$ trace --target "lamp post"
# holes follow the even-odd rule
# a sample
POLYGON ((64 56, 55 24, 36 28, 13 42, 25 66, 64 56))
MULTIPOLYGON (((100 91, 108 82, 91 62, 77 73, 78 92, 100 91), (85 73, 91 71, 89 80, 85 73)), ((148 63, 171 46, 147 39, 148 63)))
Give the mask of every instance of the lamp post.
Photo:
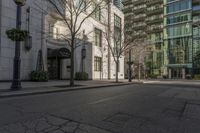
MULTIPOLYGON (((21 86, 20 73, 20 66, 21 62, 20 55, 20 41, 16 41, 15 44, 15 54, 14 58, 13 71, 13 78, 11 88, 11 90, 18 90, 22 88, 21 86)), ((16 27, 19 30, 21 30, 21 7, 25 5, 26 0, 14 0, 14 2, 15 2, 17 6, 16 27)))
POLYGON ((81 54, 82 58, 81 56, 82 63, 82 67, 81 71, 83 74, 84 70, 84 60, 86 57, 86 51, 85 44, 88 39, 88 38, 85 34, 84 32, 83 36, 83 40, 84 42, 82 47, 81 54))
POLYGON ((132 82, 132 75, 131 64, 132 66, 131 59, 131 53, 132 55, 131 51, 132 52, 130 48, 129 51, 129 59, 128 63, 129 67, 128 74, 128 81, 131 82, 132 82))

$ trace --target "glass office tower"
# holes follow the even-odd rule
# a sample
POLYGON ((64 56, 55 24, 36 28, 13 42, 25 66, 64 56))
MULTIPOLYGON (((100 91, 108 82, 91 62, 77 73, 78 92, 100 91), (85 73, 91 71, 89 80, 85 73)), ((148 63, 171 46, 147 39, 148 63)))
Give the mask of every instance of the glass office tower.
MULTIPOLYGON (((164 67, 165 65, 165 70, 166 76, 167 74, 169 78, 186 78, 186 76, 193 76, 195 72, 194 63, 194 53, 195 55, 194 47, 197 47, 194 45, 193 30, 193 7, 193 1, 191 0, 164 0, 164 12, 165 16, 164 21, 164 48, 163 50, 165 54, 165 62, 164 67)), ((200 45, 197 42, 196 45, 200 45)))
POLYGON ((200 74, 200 0, 193 0, 192 2, 193 6, 192 10, 193 22, 193 73, 196 74, 200 74))
POLYGON ((147 40, 151 41, 152 47, 151 53, 149 57, 150 57, 150 60, 146 58, 146 68, 149 68, 146 70, 151 70, 149 71, 149 75, 162 75, 163 71, 162 70, 162 66, 163 62, 162 57, 163 36, 163 0, 146 0, 146 15, 147 33, 147 40))
POLYGON ((135 38, 145 38, 153 43, 152 47, 150 57, 146 60, 148 69, 150 74, 155 75, 171 78, 182 78, 191 77, 195 75, 200 74, 200 0, 125 0, 124 3, 125 22, 126 28, 126 34, 131 34, 135 38))
POLYGON ((125 0, 124 3, 125 23, 125 30, 126 30, 125 34, 127 34, 131 35, 135 39, 144 39, 150 42, 151 45, 147 48, 146 49, 147 54, 145 58, 145 70, 147 75, 149 76, 158 75, 162 75, 163 71, 162 72, 162 67, 163 61, 162 57, 163 51, 162 53, 163 39, 163 23, 164 17, 163 19, 164 13, 163 0, 125 0))

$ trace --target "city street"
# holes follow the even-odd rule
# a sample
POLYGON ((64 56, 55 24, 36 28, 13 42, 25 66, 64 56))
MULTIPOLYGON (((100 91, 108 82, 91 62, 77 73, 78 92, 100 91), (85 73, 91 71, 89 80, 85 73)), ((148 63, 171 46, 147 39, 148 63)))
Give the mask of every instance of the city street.
POLYGON ((7 98, 0 98, 0 133, 199 133, 200 129, 199 125, 200 121, 200 89, 196 87, 192 88, 193 87, 174 86, 146 84, 133 84, 133 85, 114 87, 109 87, 94 89, 73 91, 39 95, 7 98))
POLYGON ((0 0, 0 133, 200 133, 200 0, 0 0))

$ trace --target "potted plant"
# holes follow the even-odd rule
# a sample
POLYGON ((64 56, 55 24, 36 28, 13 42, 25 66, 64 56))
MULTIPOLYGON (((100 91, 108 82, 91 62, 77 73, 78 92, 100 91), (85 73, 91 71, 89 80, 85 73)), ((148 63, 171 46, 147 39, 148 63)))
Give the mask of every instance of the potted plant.
POLYGON ((6 32, 7 37, 13 41, 25 41, 25 40, 28 36, 28 32, 26 30, 22 30, 15 28, 8 30, 6 32))
POLYGON ((32 71, 30 75, 31 81, 40 82, 47 82, 48 80, 48 72, 42 71, 32 71))

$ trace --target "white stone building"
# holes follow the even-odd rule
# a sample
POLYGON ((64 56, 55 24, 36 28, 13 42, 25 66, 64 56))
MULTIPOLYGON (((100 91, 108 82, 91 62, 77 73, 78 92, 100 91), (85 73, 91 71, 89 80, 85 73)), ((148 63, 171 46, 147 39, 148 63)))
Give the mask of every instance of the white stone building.
MULTIPOLYGON (((31 37, 30 42, 21 42, 21 80, 29 80, 31 71, 35 70, 38 63, 38 56, 39 50, 42 50, 43 54, 44 69, 49 72, 50 79, 69 79, 70 75, 70 60, 67 55, 70 49, 65 40, 63 40, 61 35, 65 35, 67 30, 65 25, 63 23, 58 17, 53 10, 49 10, 46 5, 46 3, 41 0, 34 1, 32 0, 27 0, 26 5, 22 7, 22 29, 29 30, 31 37), (46 9, 45 13, 42 9, 46 9)), ((107 27, 108 13, 107 9, 101 11, 102 18, 100 21, 92 17, 86 20, 81 29, 79 39, 77 46, 79 46, 75 50, 75 72, 86 71, 89 75, 89 79, 115 79, 115 64, 111 55, 108 54, 108 49, 107 42, 103 34, 106 32, 107 27), (81 51, 84 46, 86 50, 86 57, 82 61, 81 51), (82 37, 84 32, 88 39, 87 41, 83 41, 82 37)), ((4 0, 0 2, 0 69, 0 81, 5 80, 11 80, 13 72, 13 60, 15 48, 15 43, 7 38, 5 33, 7 29, 15 28, 16 22, 16 4, 12 1, 4 0)), ((117 15, 120 18, 121 28, 124 24, 124 16, 121 10, 116 6, 112 2, 111 7, 111 15, 110 13, 111 21, 111 30, 114 31, 115 24, 114 22, 117 15)), ((122 79, 124 78, 124 57, 121 57, 119 67, 119 78, 122 79)), ((114 39, 110 37, 112 45, 114 43, 114 39)))

